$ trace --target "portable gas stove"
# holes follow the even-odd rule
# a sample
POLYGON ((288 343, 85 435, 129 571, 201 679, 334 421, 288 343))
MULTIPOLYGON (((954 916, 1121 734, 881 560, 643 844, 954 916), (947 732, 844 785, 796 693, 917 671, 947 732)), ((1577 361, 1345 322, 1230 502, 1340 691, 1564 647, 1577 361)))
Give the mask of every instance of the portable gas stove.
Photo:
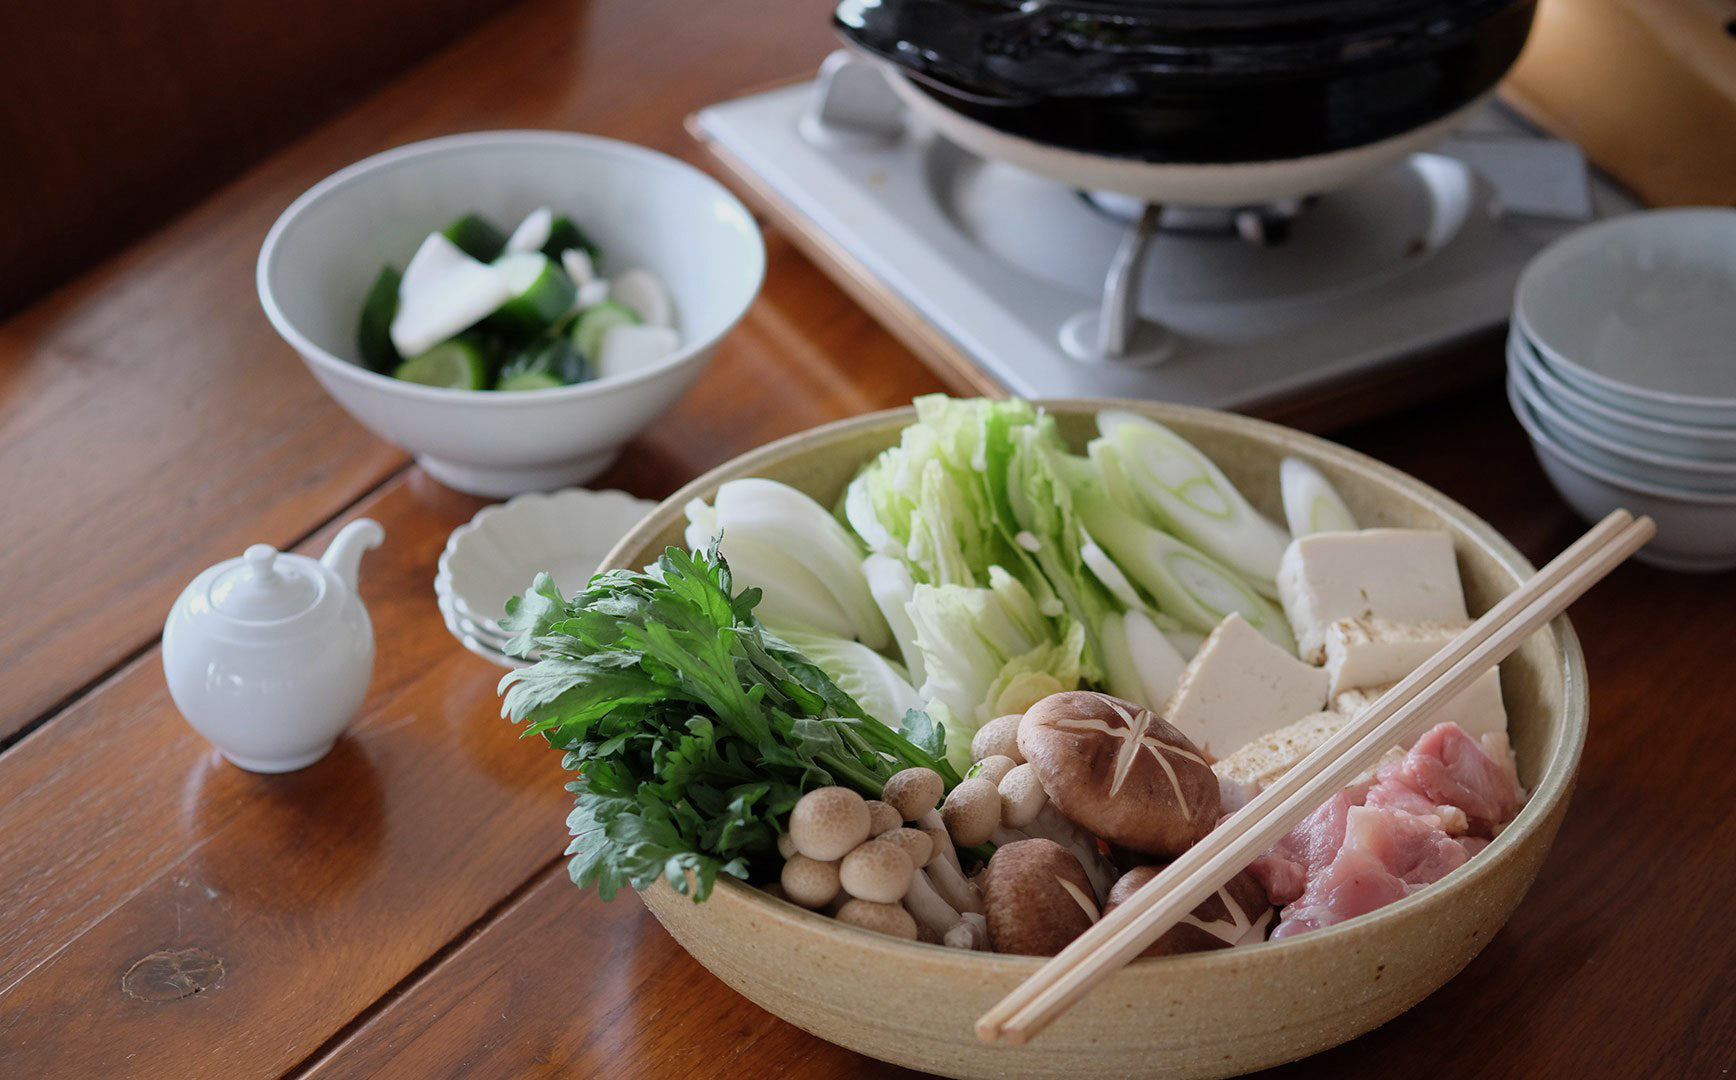
POLYGON ((1492 100, 1471 110, 1463 126, 1443 140, 1318 195, 1247 206, 1172 207, 1109 191, 1089 192, 965 150, 937 130, 932 113, 891 88, 878 65, 842 51, 829 58, 817 79, 705 108, 690 126, 766 211, 882 322, 955 385, 976 392, 1044 397, 1143 397, 1265 413, 1282 412, 1285 401, 1364 380, 1374 386, 1506 323, 1519 270, 1541 246, 1575 225, 1637 206, 1591 171, 1575 146, 1540 136, 1492 100))

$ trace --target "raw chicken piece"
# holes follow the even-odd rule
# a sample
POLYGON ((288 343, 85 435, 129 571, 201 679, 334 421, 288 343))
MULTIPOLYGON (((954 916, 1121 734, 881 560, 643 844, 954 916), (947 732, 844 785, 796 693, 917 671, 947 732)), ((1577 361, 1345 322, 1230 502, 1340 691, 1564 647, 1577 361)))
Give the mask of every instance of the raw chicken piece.
POLYGON ((1311 877, 1305 895, 1282 910, 1280 922, 1271 935, 1271 940, 1278 940, 1335 924, 1373 911, 1408 895, 1410 889, 1403 880, 1387 872, 1377 858, 1347 847, 1325 871, 1311 877))
POLYGON ((1400 765, 1405 781, 1437 804, 1454 806, 1464 811, 1472 834, 1489 838, 1516 815, 1525 798, 1504 745, 1495 759, 1456 725, 1443 723, 1421 737, 1400 765))
POLYGON ((1464 846, 1432 823, 1431 816, 1421 817, 1399 811, 1362 806, 1351 808, 1347 817, 1345 845, 1340 851, 1354 849, 1378 859, 1389 872, 1411 886, 1432 883, 1464 863, 1469 856, 1464 846))
POLYGON ((1433 815, 1419 816, 1400 810, 1358 806, 1348 809, 1344 841, 1330 864, 1322 871, 1310 875, 1303 895, 1283 910, 1281 924, 1272 936, 1276 939, 1335 924, 1381 907, 1443 877, 1470 858, 1465 847, 1434 825, 1433 815))
POLYGON ((1249 870, 1264 885, 1273 904, 1279 906, 1293 902, 1300 897, 1309 879, 1327 869, 1344 842, 1348 811, 1361 801, 1354 790, 1337 794, 1318 808, 1282 838, 1273 849, 1250 865, 1249 870))
POLYGON ((1275 906, 1289 905, 1302 897, 1306 889, 1309 875, 1305 866, 1273 851, 1258 857, 1247 867, 1247 871, 1265 888, 1270 902, 1275 906))
POLYGON ((1282 920, 1271 936, 1276 940, 1362 915, 1440 879, 1481 850, 1525 801, 1504 736, 1486 737, 1481 745, 1451 723, 1438 726, 1423 736, 1406 755, 1381 767, 1372 784, 1350 787, 1326 802, 1249 867, 1275 904, 1283 906, 1282 920))
POLYGON ((1465 813, 1456 806, 1438 804, 1404 780, 1402 774, 1383 778, 1370 789, 1362 805, 1400 811, 1425 819, 1450 836, 1463 836, 1469 831, 1469 822, 1465 813))

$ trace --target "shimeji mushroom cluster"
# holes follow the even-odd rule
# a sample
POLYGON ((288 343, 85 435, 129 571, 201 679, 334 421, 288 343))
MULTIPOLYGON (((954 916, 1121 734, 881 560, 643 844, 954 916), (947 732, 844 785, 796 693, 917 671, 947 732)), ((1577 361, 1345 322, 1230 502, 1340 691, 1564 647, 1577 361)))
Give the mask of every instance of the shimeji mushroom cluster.
MULTIPOLYGON (((979 729, 970 746, 974 766, 949 793, 939 773, 916 767, 890 777, 877 801, 838 786, 811 790, 794 807, 779 849, 785 860, 777 890, 790 901, 866 929, 958 948, 1052 956, 1214 826, 1222 810, 1218 782, 1205 756, 1178 731, 1149 710, 1104 694, 1078 691, 1049 695, 1020 714, 999 717, 979 729), (987 844, 994 854, 967 874, 958 853, 982 851, 987 844)), ((1221 947, 1262 939, 1273 912, 1260 885, 1245 873, 1228 883, 1146 951, 1148 956, 1221 947)))

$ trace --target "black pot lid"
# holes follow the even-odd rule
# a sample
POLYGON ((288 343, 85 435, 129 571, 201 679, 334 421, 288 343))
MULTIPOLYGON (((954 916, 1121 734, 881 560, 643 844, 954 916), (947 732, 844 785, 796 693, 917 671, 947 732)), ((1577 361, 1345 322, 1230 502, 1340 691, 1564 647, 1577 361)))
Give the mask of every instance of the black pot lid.
POLYGON ((1318 75, 1352 68, 1407 64, 1461 44, 1480 22, 1528 0, 1183 0, 1157 3, 1134 0, 842 0, 834 12, 837 26, 852 43, 961 98, 988 104, 1016 104, 1055 96, 1116 99, 1146 94, 1155 81, 1170 89, 1181 83, 1203 85, 1318 75))

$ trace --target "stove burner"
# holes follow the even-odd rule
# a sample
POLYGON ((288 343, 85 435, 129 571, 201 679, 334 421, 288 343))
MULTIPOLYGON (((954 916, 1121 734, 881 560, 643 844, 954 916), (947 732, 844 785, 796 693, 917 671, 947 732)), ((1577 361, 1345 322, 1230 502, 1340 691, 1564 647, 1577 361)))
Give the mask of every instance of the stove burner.
MULTIPOLYGON (((1268 204, 1238 207, 1204 207, 1164 205, 1159 209, 1156 227, 1159 231, 1183 235, 1236 237, 1259 246, 1283 244, 1290 236, 1292 222, 1316 200, 1309 196, 1305 199, 1287 199, 1268 204)), ((1147 204, 1137 197, 1113 191, 1079 191, 1079 195, 1089 205, 1117 222, 1130 225, 1136 222, 1147 204)))

